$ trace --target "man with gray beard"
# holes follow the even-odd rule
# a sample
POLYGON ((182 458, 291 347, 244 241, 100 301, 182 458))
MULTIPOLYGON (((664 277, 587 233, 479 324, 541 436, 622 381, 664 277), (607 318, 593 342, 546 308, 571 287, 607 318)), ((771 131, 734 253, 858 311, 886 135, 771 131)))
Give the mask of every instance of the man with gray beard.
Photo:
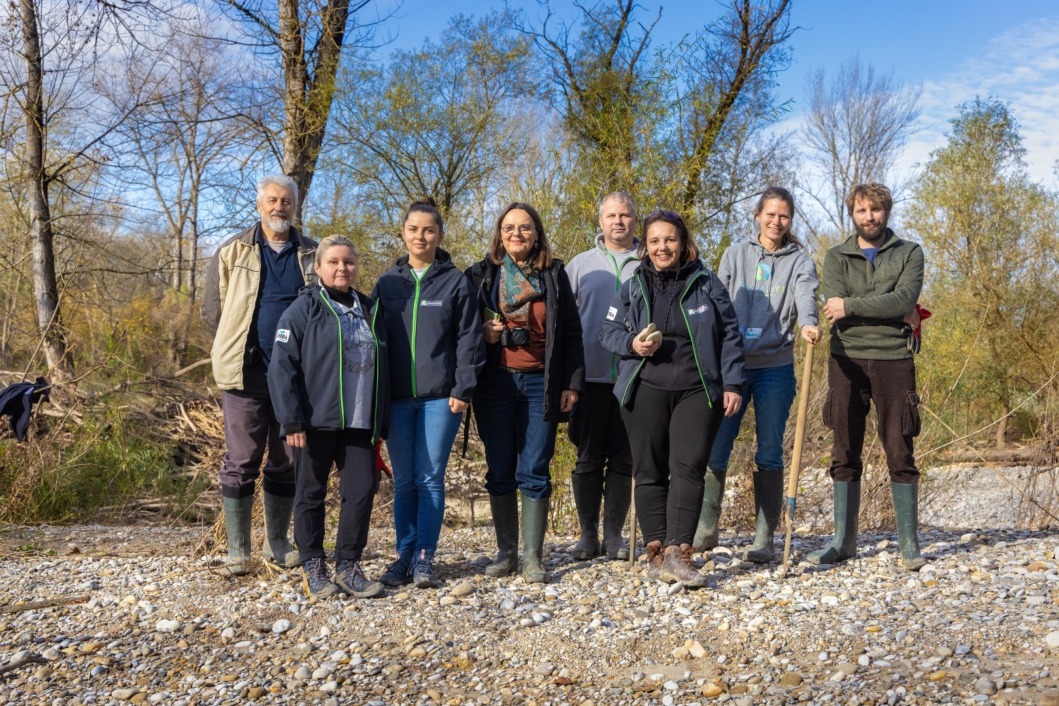
POLYGON ((263 554, 267 560, 288 568, 299 564, 298 556, 287 539, 295 493, 293 454, 282 437, 272 406, 266 377, 279 317, 294 300, 300 288, 316 280, 313 267, 316 243, 300 234, 291 224, 298 202, 298 185, 286 175, 270 175, 258 182, 256 205, 261 221, 223 243, 212 257, 200 311, 214 338, 211 354, 214 379, 222 391, 226 453, 220 473, 229 552, 227 566, 232 575, 243 575, 249 571, 252 506, 256 482, 267 447, 268 457, 263 473, 263 502, 266 536, 263 554))

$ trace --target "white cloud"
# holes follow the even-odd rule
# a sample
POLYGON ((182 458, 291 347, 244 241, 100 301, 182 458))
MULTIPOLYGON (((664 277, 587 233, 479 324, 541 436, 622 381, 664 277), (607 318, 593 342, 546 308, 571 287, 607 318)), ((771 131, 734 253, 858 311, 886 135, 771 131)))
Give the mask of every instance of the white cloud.
POLYGON ((1054 185, 1053 168, 1059 158, 1059 143, 1055 138, 1059 130, 1059 18, 1044 18, 1031 21, 1007 31, 989 41, 980 52, 968 58, 955 70, 946 75, 924 82, 921 102, 922 112, 918 131, 901 160, 905 170, 928 159, 930 151, 943 145, 957 106, 976 97, 999 99, 1007 103, 1020 125, 1029 173, 1035 180, 1054 185))

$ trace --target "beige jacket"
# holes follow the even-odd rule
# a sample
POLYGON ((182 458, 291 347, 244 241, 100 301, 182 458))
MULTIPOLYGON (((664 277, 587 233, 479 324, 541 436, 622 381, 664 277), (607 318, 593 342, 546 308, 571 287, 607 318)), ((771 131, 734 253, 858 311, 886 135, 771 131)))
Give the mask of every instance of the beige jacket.
MULTIPOLYGON (((246 343, 257 304, 261 270, 261 254, 255 237, 259 224, 255 225, 224 242, 214 254, 207 272, 205 290, 201 304, 201 315, 214 336, 211 353, 213 374, 218 387, 223 390, 243 389, 243 370, 246 353, 246 343)), ((306 285, 315 283, 316 277, 313 267, 317 243, 301 234, 292 227, 291 236, 297 244, 302 271, 306 285)))

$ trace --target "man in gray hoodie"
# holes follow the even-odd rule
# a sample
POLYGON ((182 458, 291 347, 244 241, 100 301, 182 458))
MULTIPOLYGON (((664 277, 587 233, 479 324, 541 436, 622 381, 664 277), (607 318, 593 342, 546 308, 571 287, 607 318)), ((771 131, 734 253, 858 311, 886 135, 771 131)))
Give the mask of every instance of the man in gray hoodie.
POLYGON ((609 558, 628 559, 628 550, 621 535, 630 503, 632 460, 627 434, 613 390, 617 372, 617 358, 600 344, 599 334, 613 296, 632 275, 639 264, 639 241, 635 236, 638 217, 635 202, 627 192, 619 191, 604 196, 599 209, 600 234, 596 237, 594 247, 575 256, 566 267, 580 314, 584 340, 586 383, 568 426, 569 439, 578 447, 578 458, 571 480, 580 526, 580 538, 572 552, 574 559, 590 559, 604 551, 609 558), (600 505, 603 504, 603 543, 599 540, 600 505))

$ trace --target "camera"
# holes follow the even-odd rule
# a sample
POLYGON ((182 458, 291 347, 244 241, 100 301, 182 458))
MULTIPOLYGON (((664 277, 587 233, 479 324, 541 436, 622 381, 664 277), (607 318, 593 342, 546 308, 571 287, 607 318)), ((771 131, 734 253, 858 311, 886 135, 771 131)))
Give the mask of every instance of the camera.
POLYGON ((530 332, 528 328, 516 326, 515 327, 505 328, 500 332, 500 344, 505 347, 524 347, 530 344, 530 332))

